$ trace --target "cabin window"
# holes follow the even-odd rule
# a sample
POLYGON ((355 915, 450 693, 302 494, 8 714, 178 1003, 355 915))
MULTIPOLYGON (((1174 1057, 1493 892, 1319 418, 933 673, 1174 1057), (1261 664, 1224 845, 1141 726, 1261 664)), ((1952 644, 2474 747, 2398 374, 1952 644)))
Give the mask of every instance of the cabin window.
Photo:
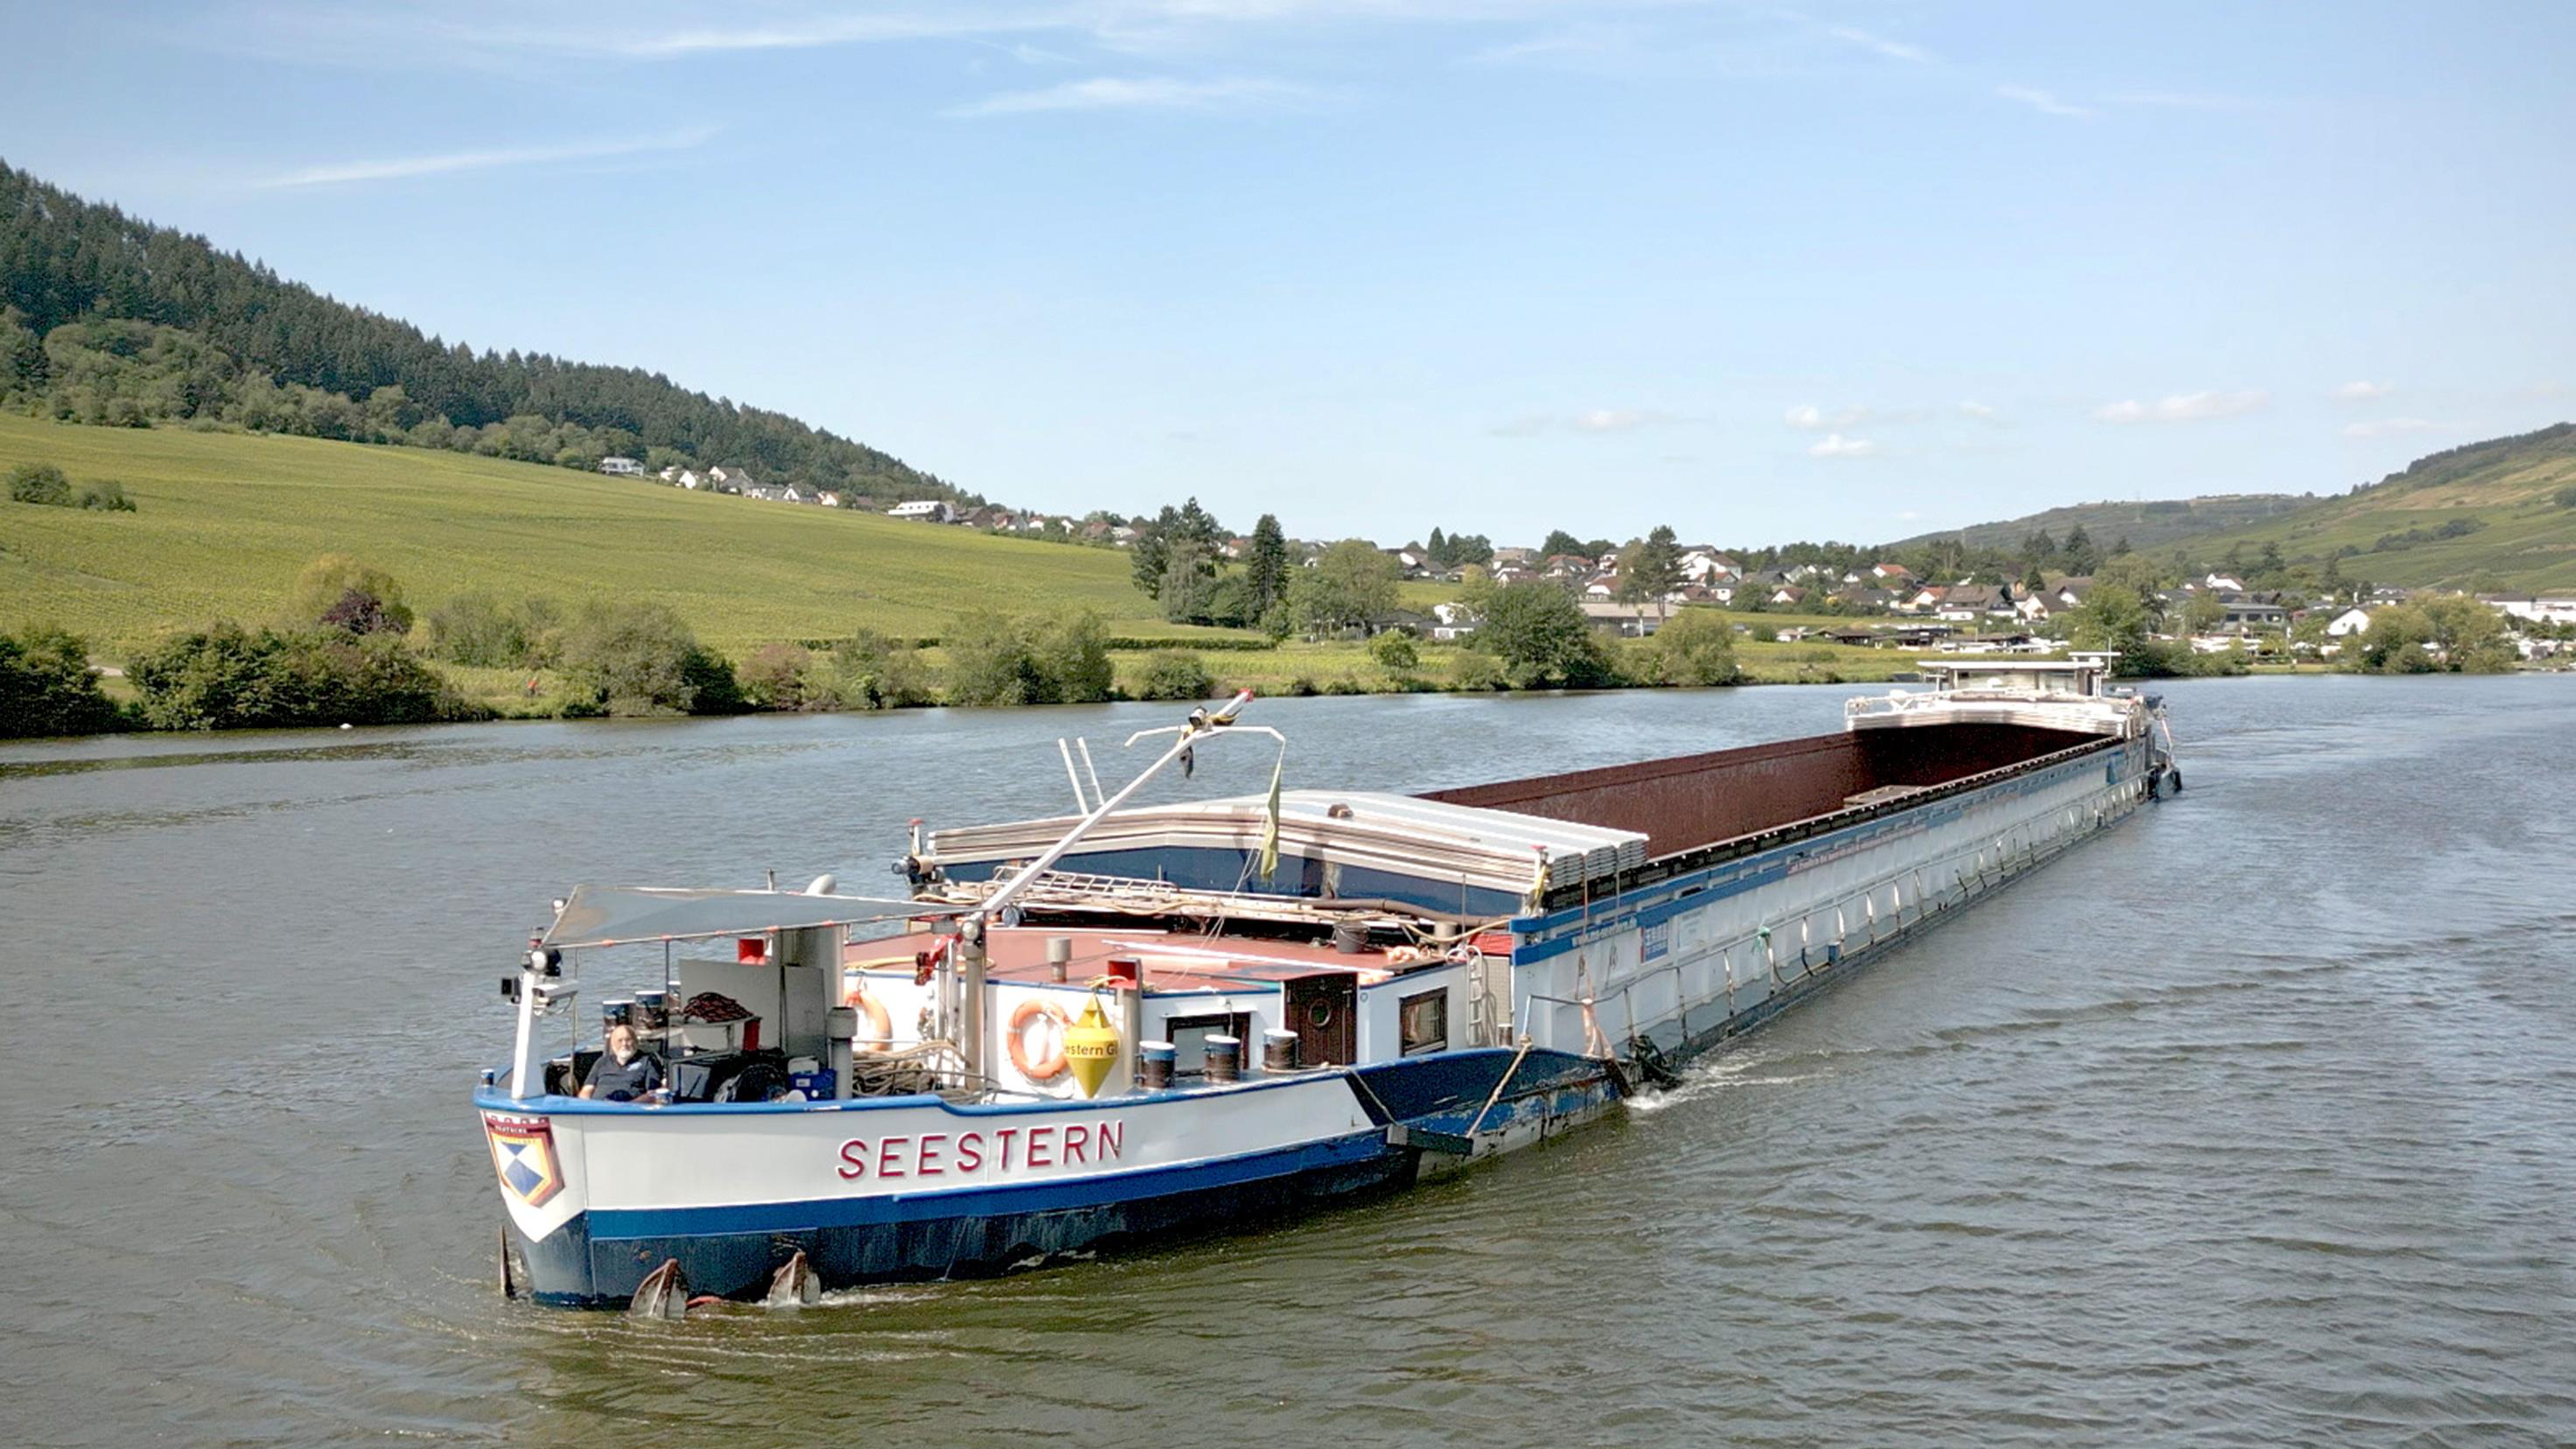
POLYGON ((1175 1048, 1175 1073, 1183 1075, 1203 1074, 1205 1070, 1207 1038, 1212 1035, 1230 1035, 1246 1043, 1247 1066, 1257 1064, 1257 1044, 1252 1039, 1252 1019, 1249 1013, 1231 1013, 1168 1018, 1165 1037, 1175 1048))
POLYGON ((1402 998, 1399 1005, 1400 1049, 1403 1056, 1445 1050, 1447 1046, 1448 993, 1445 987, 1402 998))

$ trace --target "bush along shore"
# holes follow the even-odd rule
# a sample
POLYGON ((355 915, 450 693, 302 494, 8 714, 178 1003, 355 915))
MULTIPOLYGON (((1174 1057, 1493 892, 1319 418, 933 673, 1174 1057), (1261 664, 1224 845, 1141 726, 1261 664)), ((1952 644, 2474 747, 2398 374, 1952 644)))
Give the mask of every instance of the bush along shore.
POLYGON ((91 664, 87 640, 41 624, 0 635, 0 737, 34 737, 127 729, 182 730, 423 723, 517 717, 582 718, 1198 699, 1244 687, 1292 695, 1723 684, 1741 681, 1730 624, 1712 613, 1685 614, 1650 641, 1602 638, 1561 590, 1502 596, 1476 647, 1427 645, 1402 632, 1352 640, 1250 641, 1254 647, 1204 653, 1159 640, 1114 637, 1099 614, 967 614, 933 640, 860 632, 838 639, 769 643, 737 663, 705 647, 670 607, 641 601, 565 604, 542 597, 465 593, 420 613, 395 577, 346 555, 314 559, 265 622, 218 621, 165 634, 126 661, 121 680, 91 664))
MULTIPOLYGON (((92 663, 87 640, 44 624, 0 634, 0 738, 125 731, 416 724, 513 718, 599 718, 1204 699, 1242 688, 1285 696, 1880 682, 1910 667, 1911 655, 1867 648, 1778 643, 1726 610, 1683 607, 1647 639, 1612 638, 1591 627, 1571 595, 1547 583, 1509 584, 1484 596, 1479 629, 1464 643, 1432 643, 1400 631, 1300 640, 1222 640, 1211 650, 1113 634, 1097 612, 966 614, 933 638, 871 633, 763 644, 737 662, 703 645, 676 611, 651 601, 562 601, 470 591, 418 612, 397 579, 348 555, 314 559, 265 622, 220 621, 164 634, 126 661, 121 677, 92 663)), ((2245 673, 2246 661, 2221 657, 2178 661, 2156 652, 2141 630, 2116 621, 2077 642, 2116 650, 2132 673, 2245 673)), ((2385 648, 2356 650, 2350 667, 2398 672, 2429 667, 2419 641, 2390 637, 2385 648)))

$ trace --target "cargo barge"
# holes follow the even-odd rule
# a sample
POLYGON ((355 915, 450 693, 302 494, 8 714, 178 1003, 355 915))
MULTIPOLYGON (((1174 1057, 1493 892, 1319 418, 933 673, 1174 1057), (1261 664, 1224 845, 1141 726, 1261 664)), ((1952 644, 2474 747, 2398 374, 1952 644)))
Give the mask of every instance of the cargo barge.
POLYGON ((1239 721, 1245 697, 1176 728, 1154 765, 1107 798, 1064 758, 1081 811, 1063 818, 919 831, 898 866, 911 890, 889 900, 846 895, 827 877, 802 892, 576 888, 502 988, 519 1012, 511 1061, 485 1071, 475 1100, 500 1184, 503 1285, 544 1303, 678 1314, 693 1295, 808 1302, 824 1288, 985 1274, 1171 1234, 1223 1230, 1399 1187, 1576 1129, 1912 935, 2181 784, 2156 700, 2109 688, 2103 656, 1925 663, 1932 689, 1851 700, 1837 734, 1418 795, 1274 788, 1266 795, 1125 808, 1140 786, 1172 762, 1269 730, 1239 721), (581 1010, 583 962, 600 978, 641 950, 646 982, 581 1010), (597 1077, 588 1020, 624 1025, 619 1069, 597 1077), (654 1088, 625 1101, 581 1088, 602 1079, 654 1088))

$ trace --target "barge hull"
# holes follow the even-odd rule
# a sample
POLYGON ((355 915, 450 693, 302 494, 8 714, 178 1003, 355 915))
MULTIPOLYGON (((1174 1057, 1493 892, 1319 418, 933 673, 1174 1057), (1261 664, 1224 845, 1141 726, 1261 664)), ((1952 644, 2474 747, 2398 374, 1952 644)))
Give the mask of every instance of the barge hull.
MULTIPOLYGON (((479 1099, 512 1216, 509 1240, 534 1298, 564 1305, 619 1305, 665 1260, 677 1260, 695 1292, 756 1298, 779 1266, 801 1251, 827 1287, 988 1275, 1068 1253, 1226 1231, 1367 1197, 1568 1131, 1616 1109, 1632 1078, 1713 1051, 2137 809, 2163 765, 2149 738, 1977 721, 1836 735, 1440 793, 1428 801, 1591 829, 1591 840, 1626 842, 1553 882, 1541 868, 1517 911, 1433 973, 1389 979, 1384 990, 1480 992, 1454 1015, 1476 1045, 1271 1074, 1248 1069, 1241 1084, 1071 1099, 957 1105, 932 1097, 684 1107, 667 1113, 486 1091, 479 1099), (1092 1158, 965 1163, 965 1144, 1022 1132, 1092 1158)), ((1227 852, 1185 840, 1159 848, 1176 864, 1227 852)), ((1380 815, 1405 797, 1364 797, 1360 811, 1380 815)))

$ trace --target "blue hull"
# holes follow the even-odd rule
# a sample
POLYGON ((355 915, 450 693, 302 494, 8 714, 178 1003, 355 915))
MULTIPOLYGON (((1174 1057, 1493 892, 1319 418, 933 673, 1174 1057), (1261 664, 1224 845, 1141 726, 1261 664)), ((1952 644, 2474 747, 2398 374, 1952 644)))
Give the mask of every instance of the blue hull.
POLYGON ((1056 1256, 1231 1232, 1400 1189, 1419 1178, 1424 1147, 1390 1144, 1387 1125, 1400 1124, 1440 1134, 1459 1133, 1480 1115, 1488 1128, 1599 1109, 1620 1090, 1603 1063, 1553 1052, 1515 1053, 1483 1048, 1367 1067, 1359 1098, 1375 1129, 1277 1151, 1101 1177, 981 1191, 665 1210, 592 1210, 536 1242, 509 1228, 531 1297, 550 1306, 623 1307, 644 1277, 667 1260, 677 1260, 692 1292, 737 1299, 760 1296, 775 1271, 801 1250, 826 1288, 989 1276, 1056 1256), (1508 1069, 1510 1084, 1498 1096, 1493 1089, 1508 1069))

